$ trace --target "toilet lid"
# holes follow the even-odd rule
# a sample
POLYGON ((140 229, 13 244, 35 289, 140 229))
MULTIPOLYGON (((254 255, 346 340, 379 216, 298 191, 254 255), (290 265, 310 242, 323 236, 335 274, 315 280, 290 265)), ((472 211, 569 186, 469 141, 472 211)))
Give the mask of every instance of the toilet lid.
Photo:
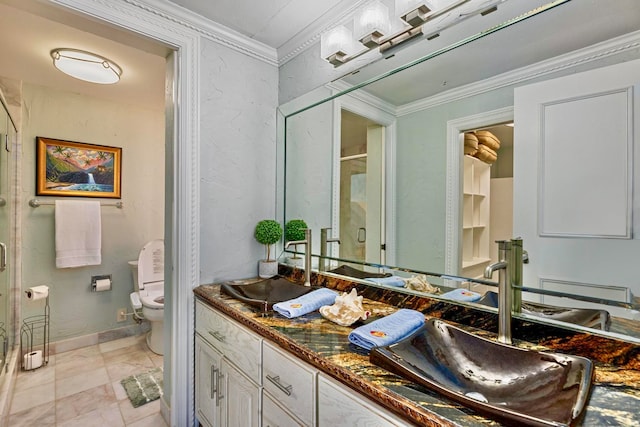
POLYGON ((152 309, 163 309, 164 307, 164 296, 162 295, 155 295, 153 296, 141 296, 141 302, 143 306, 152 309))

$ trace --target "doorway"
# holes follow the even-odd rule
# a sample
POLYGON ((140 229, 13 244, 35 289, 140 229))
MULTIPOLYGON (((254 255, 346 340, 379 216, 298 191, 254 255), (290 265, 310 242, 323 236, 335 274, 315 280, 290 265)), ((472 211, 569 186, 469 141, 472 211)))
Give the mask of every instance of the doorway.
POLYGON ((385 127, 377 122, 342 108, 341 113, 340 163, 340 209, 339 213, 340 235, 340 258, 378 264, 385 262, 385 225, 384 221, 385 201, 385 127))
POLYGON ((512 239, 513 224, 513 122, 502 124, 491 124, 467 130, 459 135, 464 142, 462 189, 462 236, 460 276, 472 278, 482 278, 485 267, 492 263, 499 261, 496 240, 512 239))
MULTIPOLYGON (((465 182, 464 165, 464 133, 476 129, 487 129, 499 125, 513 124, 514 112, 513 107, 506 107, 501 109, 485 112, 453 120, 447 121, 447 134, 446 157, 447 155, 445 246, 445 273, 454 276, 460 276, 463 264, 462 252, 465 226, 464 221, 464 198, 463 194, 465 182)), ((486 232, 482 236, 487 245, 493 238, 499 238, 486 232)), ((485 257, 484 263, 491 263, 491 255, 485 257)), ((491 222, 485 225, 488 231, 491 227, 491 222)), ((489 187, 484 191, 490 194, 491 188, 489 187)), ((512 203, 507 211, 513 211, 512 203)), ((505 167, 500 169, 505 171, 510 168, 505 167)), ((497 250, 493 250, 496 258, 497 258, 497 250)), ((478 225, 482 225, 479 221, 475 221, 478 225)), ((479 193, 476 198, 482 198, 479 193)), ((467 226, 470 222, 467 217, 467 226)), ((503 129, 508 132, 505 125, 503 129)), ((497 176, 502 176, 502 171, 497 176)), ((508 238, 511 238, 511 230, 508 238)), ((474 276, 480 274, 475 272, 474 276)), ((505 148, 505 152, 510 149, 505 148)), ((506 155, 502 157, 510 157, 506 155)))
POLYGON ((165 355, 165 373, 171 380, 169 389, 165 390, 165 397, 171 408, 161 405, 163 414, 171 418, 170 425, 192 425, 195 418, 193 408, 193 379, 194 337, 192 333, 173 333, 173 331, 194 331, 193 309, 195 300, 192 289, 199 285, 199 242, 200 224, 198 210, 200 199, 198 190, 200 181, 199 134, 200 129, 199 80, 200 35, 192 28, 161 14, 129 3, 118 9, 104 2, 89 2, 82 0, 56 0, 56 6, 84 17, 91 17, 90 24, 91 31, 100 23, 122 29, 137 37, 170 46, 177 53, 172 55, 167 66, 168 83, 163 93, 167 99, 165 130, 166 150, 165 213, 165 257, 172 261, 165 264, 173 268, 166 270, 164 285, 170 287, 165 294, 165 304, 170 307, 168 320, 165 324, 165 339, 173 348, 182 350, 165 355))

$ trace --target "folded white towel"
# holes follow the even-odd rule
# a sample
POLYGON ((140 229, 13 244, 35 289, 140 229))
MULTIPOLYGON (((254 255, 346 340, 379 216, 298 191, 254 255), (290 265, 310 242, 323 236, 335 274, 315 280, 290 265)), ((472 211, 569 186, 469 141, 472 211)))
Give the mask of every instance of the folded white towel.
POLYGON ((421 312, 409 309, 400 309, 394 313, 383 318, 374 321, 366 325, 361 326, 351 332, 348 337, 349 341, 358 346, 369 350, 374 347, 380 347, 389 345, 402 340, 410 335, 422 326, 425 322, 425 317, 421 312))
POLYGON ((56 253, 56 268, 62 268, 78 267, 101 264, 101 213, 99 201, 55 200, 55 231, 56 253))
POLYGON ((273 304, 273 310, 288 318, 297 317, 319 309, 322 306, 334 304, 336 298, 339 294, 336 292, 326 288, 321 288, 291 300, 273 304))

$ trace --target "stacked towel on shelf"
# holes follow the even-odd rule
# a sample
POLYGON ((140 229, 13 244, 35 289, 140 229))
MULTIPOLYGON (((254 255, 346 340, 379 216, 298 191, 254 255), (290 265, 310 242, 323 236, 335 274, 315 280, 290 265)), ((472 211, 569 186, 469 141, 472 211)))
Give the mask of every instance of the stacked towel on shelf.
POLYGON ((464 135, 464 154, 468 155, 473 156, 477 153, 478 147, 478 139, 476 135, 472 132, 466 132, 464 135))
POLYGON ((401 309, 390 315, 354 329, 348 336, 349 341, 355 345, 369 350, 374 347, 380 347, 389 345, 402 340, 406 338, 421 327, 425 322, 425 316, 420 312, 415 310, 405 309, 401 309))
POLYGON ((493 164, 497 159, 497 152, 492 149, 488 147, 483 145, 479 145, 478 151, 476 152, 475 157, 484 162, 489 164, 493 164))
POLYGON ((277 303, 273 305, 273 310, 288 318, 294 318, 317 310, 322 306, 334 304, 335 300, 339 293, 326 288, 321 288, 291 300, 277 303))
POLYGON ((396 287, 404 287, 406 283, 404 279, 400 277, 396 276, 389 276, 391 277, 377 278, 367 278, 363 280, 365 280, 374 282, 383 285, 391 286, 396 287))
POLYGON ((481 298, 480 294, 463 288, 459 288, 443 294, 442 293, 442 297, 460 301, 475 302, 481 298))
POLYGON ((497 151, 500 147, 500 141, 494 134, 489 131, 483 130, 478 130, 474 132, 478 140, 478 145, 483 145, 489 148, 494 151, 497 151))
POLYGON ((500 147, 500 141, 494 134, 486 130, 477 130, 472 132, 466 132, 464 135, 464 154, 477 158, 485 163, 492 164, 497 160, 497 152, 500 147))
POLYGON ((486 130, 478 130, 474 132, 478 140, 478 152, 473 156, 484 162, 490 164, 494 163, 497 159, 497 152, 500 147, 500 142, 498 138, 491 132, 486 130))

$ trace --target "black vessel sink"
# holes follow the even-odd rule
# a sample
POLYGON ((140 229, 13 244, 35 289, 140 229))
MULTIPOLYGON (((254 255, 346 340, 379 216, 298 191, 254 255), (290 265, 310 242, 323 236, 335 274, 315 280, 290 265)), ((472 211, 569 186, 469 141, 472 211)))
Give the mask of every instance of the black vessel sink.
MULTIPOLYGON (((581 308, 577 308, 561 307, 523 301, 521 307, 521 312, 530 315, 579 325, 608 331, 610 326, 610 314, 605 310, 581 308)), ((489 290, 480 300, 476 301, 476 303, 498 308, 498 293, 489 290)))
POLYGON ((582 357, 526 350, 502 344, 479 337, 437 319, 429 319, 421 329, 403 341, 387 347, 375 348, 370 352, 370 359, 373 363, 490 417, 513 425, 556 426, 570 425, 580 416, 588 397, 594 373, 591 361, 582 357))
POLYGON ((262 308, 266 311, 271 310, 274 304, 296 298, 319 288, 317 287, 310 287, 299 284, 280 276, 275 276, 268 279, 227 282, 221 285, 221 291, 226 294, 244 302, 248 304, 262 308))
POLYGON ((327 272, 359 279, 376 278, 382 278, 389 277, 392 275, 389 273, 376 273, 363 271, 352 267, 348 265, 343 265, 327 272))

